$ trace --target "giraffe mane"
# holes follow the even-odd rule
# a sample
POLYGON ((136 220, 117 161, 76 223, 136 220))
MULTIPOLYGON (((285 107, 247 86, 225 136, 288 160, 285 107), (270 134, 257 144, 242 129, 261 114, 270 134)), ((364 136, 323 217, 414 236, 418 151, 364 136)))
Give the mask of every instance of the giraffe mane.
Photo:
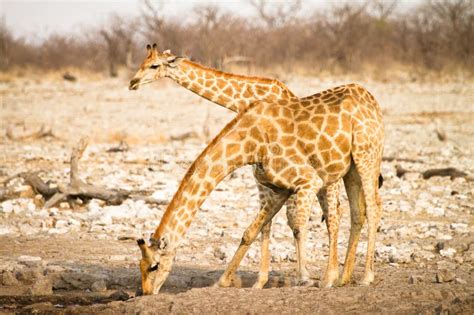
POLYGON ((282 88, 292 95, 290 96, 296 96, 284 83, 279 80, 275 79, 268 78, 255 76, 250 76, 230 73, 215 69, 204 66, 196 62, 192 61, 188 59, 186 59, 182 62, 196 68, 198 68, 202 70, 209 71, 216 75, 216 76, 220 76, 226 79, 234 78, 239 80, 243 80, 256 82, 266 84, 274 84, 282 88))
POLYGON ((189 180, 193 175, 197 168, 197 166, 208 153, 221 138, 230 130, 236 125, 242 115, 243 115, 250 109, 261 102, 256 102, 241 112, 221 130, 217 136, 213 138, 207 146, 200 154, 192 164, 189 168, 184 176, 178 189, 165 211, 158 227, 153 237, 153 238, 157 239, 162 236, 164 228, 169 221, 178 202, 181 198, 185 187, 185 183, 189 182, 189 180))

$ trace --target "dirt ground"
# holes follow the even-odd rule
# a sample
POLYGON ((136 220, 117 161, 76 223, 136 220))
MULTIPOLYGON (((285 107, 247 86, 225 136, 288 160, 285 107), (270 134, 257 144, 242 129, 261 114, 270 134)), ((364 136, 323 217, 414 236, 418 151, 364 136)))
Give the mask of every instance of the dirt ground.
MULTIPOLYGON (((91 141, 80 164, 80 175, 87 182, 107 187, 142 191, 160 200, 170 200, 186 170, 206 144, 234 115, 170 82, 147 86, 137 91, 128 91, 126 79, 68 82, 48 78, 24 79, 0 82, 0 180, 16 196, 0 202, 0 313, 159 313, 188 314, 192 313, 227 314, 387 313, 392 314, 456 313, 470 314, 474 313, 474 219, 474 86, 468 83, 399 83, 360 82, 372 92, 382 105, 386 127, 385 157, 382 168, 385 181, 381 191, 384 205, 382 224, 377 235, 376 280, 370 287, 359 287, 357 282, 362 276, 366 245, 365 233, 359 245, 354 281, 349 286, 328 289, 295 287, 295 256, 292 235, 286 223, 285 208, 275 217, 271 245, 272 260, 270 281, 264 290, 250 289, 257 276, 259 263, 259 242, 253 245, 241 266, 242 288, 212 288, 240 241, 243 232, 258 208, 257 192, 249 167, 242 168, 222 182, 203 205, 179 249, 173 270, 158 296, 134 297, 139 280, 138 261, 140 253, 134 239, 152 233, 161 219, 165 206, 130 200, 118 206, 110 206, 94 199, 75 210, 64 202, 50 209, 42 209, 43 200, 14 174, 27 171, 39 171, 42 178, 57 184, 68 182, 70 149, 85 135, 91 141), (442 167, 454 167, 468 174, 466 178, 433 177, 424 180, 420 172, 442 167), (11 139, 37 130, 43 125, 51 127, 54 136, 37 139, 11 139), (109 152, 122 141, 128 143, 128 151, 109 152), (403 175, 397 174, 397 169, 408 171, 403 175)), ((317 284, 324 273, 328 252, 325 225, 321 221, 321 210, 315 204, 308 243, 310 272, 317 284)), ((342 79, 320 80, 316 78, 292 77, 286 82, 297 95, 309 95, 326 88, 350 82, 342 79)), ((344 213, 338 245, 341 272, 349 231, 349 217, 347 201, 343 192, 344 213)))

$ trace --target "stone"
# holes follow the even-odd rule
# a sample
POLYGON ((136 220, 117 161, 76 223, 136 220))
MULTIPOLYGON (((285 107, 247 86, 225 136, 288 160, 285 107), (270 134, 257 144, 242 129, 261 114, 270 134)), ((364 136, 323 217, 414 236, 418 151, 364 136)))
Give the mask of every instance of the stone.
POLYGON ((222 246, 221 247, 215 248, 213 253, 215 257, 221 260, 225 260, 226 259, 226 255, 225 251, 222 246))
POLYGON ((446 215, 445 214, 445 210, 443 208, 437 207, 428 207, 427 209, 426 207, 426 212, 430 215, 437 216, 437 217, 446 215))
POLYGON ((465 234, 470 232, 470 230, 468 224, 464 223, 454 223, 450 224, 450 228, 456 233, 459 234, 465 234))
POLYGON ((137 218, 142 218, 144 219, 149 218, 154 216, 154 212, 149 208, 145 206, 143 207, 141 207, 137 210, 136 215, 137 218))
POLYGON ((456 250, 453 248, 445 248, 447 249, 443 249, 439 251, 440 255, 444 257, 453 258, 456 253, 456 250))
POLYGON ((48 234, 65 234, 69 232, 69 228, 67 227, 63 227, 59 228, 54 228, 48 229, 48 234))
POLYGON ((29 267, 34 267, 42 265, 42 259, 41 257, 33 256, 21 255, 23 256, 19 256, 17 259, 18 262, 29 267))
POLYGON ((5 225, 0 225, 0 235, 5 235, 14 233, 15 231, 11 226, 5 225))
POLYGON ((4 271, 1 276, 1 280, 0 282, 2 285, 9 286, 17 285, 18 283, 17 279, 16 278, 12 272, 8 271, 4 271))
POLYGON ((102 280, 104 277, 97 275, 90 274, 85 272, 71 272, 69 273, 65 273, 61 274, 59 278, 55 281, 54 286, 55 289, 78 289, 85 290, 91 288, 92 284, 97 281, 102 280))
POLYGON ((38 280, 27 290, 27 294, 30 295, 36 296, 41 295, 52 295, 53 293, 53 288, 51 280, 45 277, 38 280))
POLYGON ((14 206, 12 200, 9 200, 2 202, 1 207, 2 212, 6 213, 10 213, 13 212, 14 208, 14 206))
POLYGON ((91 286, 91 288, 90 288, 92 292, 105 292, 107 290, 107 286, 105 281, 103 280, 98 280, 100 281, 95 281, 91 286))
POLYGON ((443 250, 445 246, 445 242, 441 241, 437 243, 435 247, 438 252, 441 250, 443 250))
POLYGON ((55 228, 59 229, 63 228, 67 228, 69 226, 68 221, 64 220, 57 220, 55 223, 55 228))
POLYGON ((27 269, 19 270, 16 274, 16 278, 23 283, 28 284, 32 284, 39 280, 40 279, 44 278, 43 269, 41 268, 34 268, 32 269, 27 269))
POLYGON ((454 280, 456 276, 455 273, 451 272, 451 271, 444 269, 445 270, 440 270, 436 275, 436 282, 439 283, 450 282, 454 280))
POLYGON ((115 300, 125 301, 131 298, 130 297, 126 292, 122 290, 118 290, 110 295, 109 296, 110 299, 115 300))
POLYGON ((409 284, 415 284, 413 285, 419 284, 424 281, 423 280, 422 277, 418 275, 411 275, 409 278, 409 284))
POLYGON ((467 281, 463 279, 459 278, 456 277, 454 281, 456 284, 460 284, 463 285, 467 284, 467 281))

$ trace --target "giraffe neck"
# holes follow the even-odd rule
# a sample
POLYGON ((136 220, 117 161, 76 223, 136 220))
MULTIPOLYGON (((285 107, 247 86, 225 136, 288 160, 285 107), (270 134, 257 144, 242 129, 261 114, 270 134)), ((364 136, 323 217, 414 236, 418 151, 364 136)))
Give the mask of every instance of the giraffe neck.
POLYGON ((184 60, 175 68, 170 71, 167 76, 189 90, 209 100, 235 112, 239 112, 246 109, 251 104, 258 100, 272 101, 286 97, 290 98, 295 96, 283 83, 277 80, 231 74, 204 67, 188 60, 184 60))
POLYGON ((182 180, 178 189, 167 208, 153 236, 154 239, 159 239, 163 236, 166 235, 170 243, 170 248, 176 249, 179 245, 180 241, 189 227, 201 205, 207 197, 214 189, 226 176, 237 168, 249 164, 255 163, 255 152, 240 152, 241 145, 239 144, 243 141, 238 134, 232 131, 232 127, 237 123, 238 115, 221 132, 207 147, 199 156, 191 166, 182 180))

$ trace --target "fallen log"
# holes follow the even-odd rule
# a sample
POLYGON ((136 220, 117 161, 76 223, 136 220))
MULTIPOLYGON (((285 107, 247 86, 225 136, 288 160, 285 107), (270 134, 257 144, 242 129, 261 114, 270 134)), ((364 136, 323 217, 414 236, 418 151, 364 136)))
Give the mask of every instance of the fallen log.
POLYGON ((434 176, 445 176, 443 177, 449 176, 451 180, 452 180, 459 177, 467 177, 468 174, 464 172, 452 167, 451 167, 446 168, 434 169, 429 169, 423 172, 422 175, 423 179, 428 179, 434 176))
POLYGON ((81 204, 93 199, 97 199, 104 200, 107 204, 116 205, 121 204, 125 199, 143 200, 148 203, 160 205, 165 204, 165 201, 156 199, 138 194, 135 192, 119 189, 107 189, 86 183, 80 179, 79 172, 79 162, 88 144, 87 137, 80 140, 77 146, 72 149, 70 164, 70 182, 66 185, 60 185, 53 187, 46 183, 35 173, 21 173, 16 176, 23 178, 26 184, 30 185, 34 191, 42 195, 47 200, 44 207, 49 208, 64 200, 70 203, 71 207, 75 206, 79 200, 81 204))

